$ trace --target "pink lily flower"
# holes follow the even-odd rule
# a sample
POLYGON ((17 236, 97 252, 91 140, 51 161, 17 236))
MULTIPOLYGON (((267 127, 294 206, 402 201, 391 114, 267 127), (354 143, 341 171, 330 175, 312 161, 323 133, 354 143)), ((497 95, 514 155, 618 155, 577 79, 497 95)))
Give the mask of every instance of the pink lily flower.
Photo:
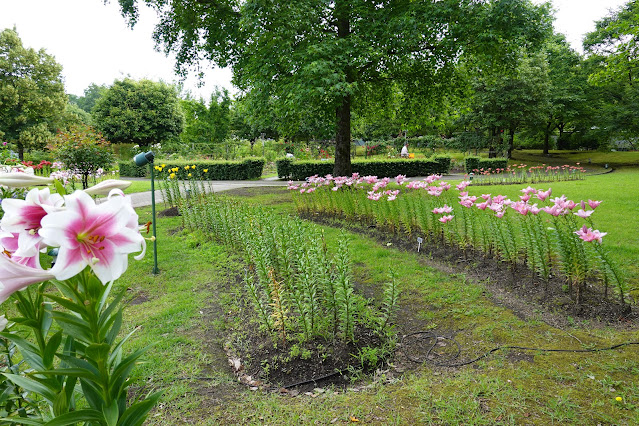
POLYGON ((97 205, 90 196, 79 190, 73 194, 65 196, 66 210, 62 212, 52 212, 43 218, 40 233, 48 245, 59 246, 59 254, 55 265, 51 270, 57 279, 64 280, 74 276, 89 265, 103 284, 119 278, 128 266, 128 254, 138 251, 143 251, 145 247, 144 239, 137 228, 138 217, 130 205, 130 199, 119 196, 110 197, 107 202, 97 205), (132 229, 134 223, 136 228, 132 229))
POLYGON ((530 200, 531 196, 530 194, 525 194, 521 196, 520 197, 521 201, 526 202, 528 202, 530 200))
POLYGON ((384 194, 372 191, 370 191, 366 194, 368 194, 367 198, 374 201, 378 201, 381 197, 384 194))
POLYGON ((436 181, 441 179, 442 176, 440 175, 428 175, 424 180, 424 181, 426 184, 430 184, 436 181))
POLYGON ((505 212, 505 210, 500 210, 495 213, 495 216, 498 218, 502 218, 504 216, 505 212))
POLYGON ((588 199, 588 204, 590 207, 590 208, 594 210, 595 209, 601 204, 601 201, 589 200, 588 199))
POLYGON ((447 215, 438 219, 440 222, 445 223, 446 223, 452 220, 455 217, 452 215, 447 215))
POLYGON ((38 267, 32 267, 16 262, 9 256, 0 252, 0 303, 6 301, 9 296, 15 292, 23 289, 33 284, 43 282, 56 277, 49 271, 45 271, 38 267))
POLYGON ((60 209, 63 203, 62 197, 58 194, 51 194, 49 188, 42 189, 42 190, 36 188, 29 191, 24 200, 5 198, 2 202, 2 208, 5 212, 0 223, 0 227, 5 231, 18 234, 18 247, 15 253, 21 257, 32 257, 37 255, 40 248, 40 244, 42 239, 39 233, 41 226, 41 220, 50 212, 60 209))
POLYGON ((581 239, 586 242, 592 242, 596 240, 600 243, 602 242, 602 238, 608 233, 603 233, 597 230, 594 230, 583 225, 581 229, 575 232, 579 237, 581 239))
POLYGON ((459 191, 463 191, 467 186, 471 184, 471 181, 463 181, 456 185, 456 187, 459 191))
POLYGON ((503 204, 499 204, 493 203, 489 205, 488 208, 489 209, 495 212, 501 211, 503 208, 503 204))
POLYGON ((445 204, 443 207, 433 209, 432 212, 435 214, 451 213, 453 210, 453 208, 445 204))
POLYGON ((528 187, 521 190, 521 192, 522 192, 527 195, 532 193, 533 194, 537 192, 538 191, 530 186, 528 186, 528 187))
POLYGON ((582 218, 586 218, 590 216, 594 213, 594 210, 585 211, 582 209, 581 209, 577 211, 579 212, 573 213, 574 214, 582 218))
POLYGON ((437 196, 437 197, 441 195, 443 191, 443 188, 441 187, 430 186, 426 189, 428 189, 428 194, 433 196, 437 196))
POLYGON ((396 183, 400 185, 402 185, 405 180, 406 180, 406 177, 407 176, 399 174, 395 179, 396 183))
POLYGON ((23 257, 15 254, 19 247, 19 234, 0 231, 0 252, 9 257, 15 262, 27 266, 34 268, 39 268, 39 253, 36 252, 36 254, 30 257, 23 257))
POLYGON ((544 201, 550 196, 552 192, 552 188, 550 188, 546 191, 544 191, 538 190, 536 194, 536 195, 539 200, 544 201))

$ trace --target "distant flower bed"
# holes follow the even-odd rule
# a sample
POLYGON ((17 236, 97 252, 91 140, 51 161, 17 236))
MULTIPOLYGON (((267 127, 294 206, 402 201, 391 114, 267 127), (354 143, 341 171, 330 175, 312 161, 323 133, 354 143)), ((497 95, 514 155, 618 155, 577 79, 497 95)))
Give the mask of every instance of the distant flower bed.
POLYGON ((512 165, 505 168, 485 168, 473 169, 471 173, 466 175, 466 179, 472 179, 472 183, 481 185, 510 184, 541 183, 548 182, 578 180, 585 178, 586 170, 578 163, 574 166, 569 165, 555 166, 545 165, 528 167, 524 164, 512 165))

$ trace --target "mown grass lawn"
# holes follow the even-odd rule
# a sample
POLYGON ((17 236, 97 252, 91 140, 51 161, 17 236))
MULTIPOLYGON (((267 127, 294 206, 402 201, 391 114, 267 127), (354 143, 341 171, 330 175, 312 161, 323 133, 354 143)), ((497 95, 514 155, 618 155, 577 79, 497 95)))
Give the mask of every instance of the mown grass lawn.
MULTIPOLYGON (((139 393, 164 388, 164 397, 148 421, 152 424, 341 424, 358 422, 369 424, 639 424, 639 345, 595 353, 564 353, 499 351, 469 366, 454 368, 416 365, 402 374, 392 366, 406 364, 400 354, 375 377, 364 377, 349 390, 332 389, 309 396, 292 397, 274 392, 252 391, 239 384, 227 365, 224 347, 242 339, 237 335, 225 335, 226 330, 236 330, 237 309, 245 295, 234 278, 243 271, 239 256, 230 249, 181 230, 180 217, 163 217, 158 220, 159 275, 152 275, 152 253, 140 262, 133 261, 118 285, 127 290, 130 305, 125 312, 127 331, 139 326, 131 348, 153 344, 145 363, 135 373, 134 380, 139 393)), ((621 323, 611 326, 565 319, 561 328, 549 325, 536 316, 524 318, 495 302, 482 284, 470 281, 463 275, 449 275, 429 267, 423 254, 401 251, 361 235, 351 234, 351 251, 355 278, 368 286, 382 285, 392 267, 397 273, 402 291, 401 304, 413 311, 415 327, 454 336, 462 347, 461 359, 472 359, 499 345, 521 345, 529 347, 586 349, 639 340, 637 325, 621 323)), ((638 225, 636 195, 639 173, 629 169, 580 181, 537 185, 542 188, 553 187, 553 195, 566 194, 569 198, 604 200, 594 219, 598 229, 610 233, 603 239, 630 278, 632 286, 637 286, 638 225)), ((275 215, 294 213, 289 194, 284 191, 262 195, 259 188, 244 192, 242 199, 272 207, 275 215)), ((471 187, 474 193, 504 193, 515 197, 522 186, 471 187)), ((328 227, 324 229, 329 243, 337 238, 339 231, 328 227)), ((150 209, 139 210, 141 224, 150 219, 150 209)))

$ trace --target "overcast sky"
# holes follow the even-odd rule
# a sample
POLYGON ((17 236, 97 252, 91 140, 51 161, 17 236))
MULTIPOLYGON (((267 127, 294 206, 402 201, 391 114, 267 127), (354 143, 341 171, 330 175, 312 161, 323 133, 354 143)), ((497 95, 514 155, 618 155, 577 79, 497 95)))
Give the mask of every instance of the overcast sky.
MULTIPOLYGON (((154 49, 152 34, 157 17, 150 9, 142 8, 140 19, 133 30, 129 29, 121 15, 116 0, 104 5, 102 0, 0 0, 0 29, 15 27, 25 46, 38 49, 43 48, 62 65, 67 93, 82 95, 85 88, 92 83, 110 85, 116 79, 121 79, 127 76, 136 79, 147 78, 171 83, 178 80, 173 71, 175 61, 154 49)), ((556 11, 555 29, 565 34, 574 48, 581 52, 581 41, 585 33, 594 30, 594 22, 626 2, 626 0, 552 0, 556 11)), ((203 87, 197 87, 197 78, 189 77, 184 86, 198 97, 209 98, 215 86, 226 87, 233 93, 231 82, 231 74, 229 70, 212 69, 209 65, 203 87)), ((543 0, 532 0, 541 4, 543 0)))

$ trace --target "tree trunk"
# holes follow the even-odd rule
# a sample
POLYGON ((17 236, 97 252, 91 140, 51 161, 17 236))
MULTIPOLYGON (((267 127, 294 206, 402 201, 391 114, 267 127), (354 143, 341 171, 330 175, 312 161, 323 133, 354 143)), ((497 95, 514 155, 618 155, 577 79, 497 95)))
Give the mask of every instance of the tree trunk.
POLYGON ((17 146, 19 159, 20 161, 24 161, 24 147, 22 143, 21 142, 17 142, 16 144, 17 146))
POLYGON ((549 156, 549 144, 551 129, 552 124, 549 122, 546 127, 544 137, 544 142, 543 155, 549 156))
POLYGON ((509 130, 509 140, 507 154, 507 158, 512 158, 512 154, 514 147, 514 138, 515 130, 512 126, 509 130))
POLYGON ((350 109, 351 103, 350 94, 344 98, 342 104, 337 109, 336 114, 337 124, 336 145, 334 171, 334 176, 349 176, 352 174, 352 170, 350 157, 351 119, 350 109))
MULTIPOLYGON (((340 103, 336 109, 336 147, 335 151, 334 176, 351 176, 352 170, 350 155, 351 135, 351 95, 348 93, 343 96, 340 103)), ((344 0, 340 0, 335 2, 335 15, 337 22, 338 39, 345 39, 349 37, 350 33, 350 19, 349 2, 344 0)), ((354 79, 352 70, 348 64, 345 69, 346 79, 348 84, 352 83, 354 79)))
POLYGON ((497 127, 493 127, 491 131, 491 143, 489 147, 489 151, 488 156, 490 158, 496 158, 497 154, 496 149, 497 142, 498 128, 497 127))

